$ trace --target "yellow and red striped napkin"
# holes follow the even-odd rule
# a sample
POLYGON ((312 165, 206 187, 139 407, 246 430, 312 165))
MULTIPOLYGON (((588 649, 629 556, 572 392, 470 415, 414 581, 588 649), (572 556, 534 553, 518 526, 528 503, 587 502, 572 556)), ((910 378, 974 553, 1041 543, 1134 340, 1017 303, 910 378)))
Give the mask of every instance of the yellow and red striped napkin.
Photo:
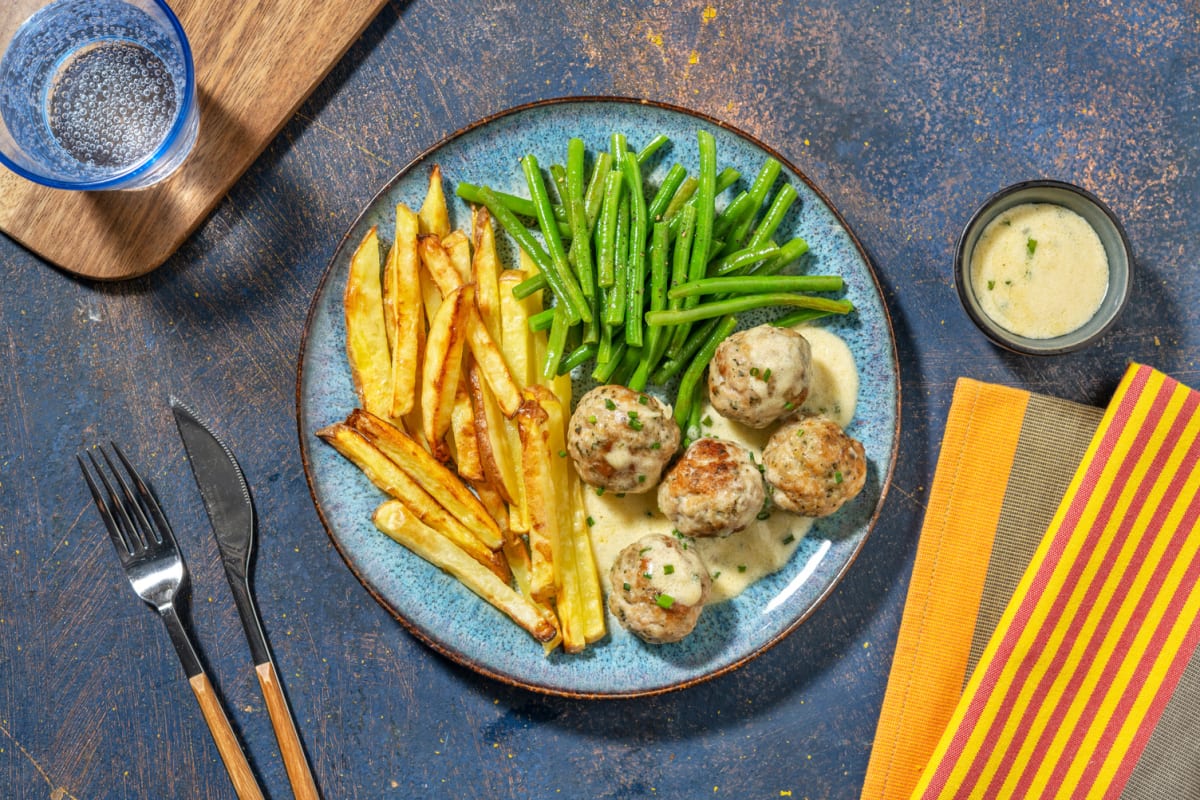
POLYGON ((1013 389, 963 379, 955 389, 863 794, 864 800, 900 798, 1167 798, 1200 797, 1200 667, 1188 669, 1200 632, 1200 394, 1148 366, 1131 365, 1106 412, 1013 389))

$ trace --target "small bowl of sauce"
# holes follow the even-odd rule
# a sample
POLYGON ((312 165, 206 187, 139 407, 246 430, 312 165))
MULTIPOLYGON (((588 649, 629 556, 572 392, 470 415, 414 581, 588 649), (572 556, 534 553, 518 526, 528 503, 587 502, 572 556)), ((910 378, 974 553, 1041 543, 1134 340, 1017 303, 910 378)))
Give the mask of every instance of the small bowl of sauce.
POLYGON ((1090 192, 1071 184, 1050 180, 1026 181, 1006 188, 991 196, 971 218, 958 241, 954 273, 961 303, 975 324, 998 345, 1019 353, 1037 355, 1061 354, 1095 343, 1112 325, 1128 300, 1132 254, 1122 226, 1110 210, 1090 192))

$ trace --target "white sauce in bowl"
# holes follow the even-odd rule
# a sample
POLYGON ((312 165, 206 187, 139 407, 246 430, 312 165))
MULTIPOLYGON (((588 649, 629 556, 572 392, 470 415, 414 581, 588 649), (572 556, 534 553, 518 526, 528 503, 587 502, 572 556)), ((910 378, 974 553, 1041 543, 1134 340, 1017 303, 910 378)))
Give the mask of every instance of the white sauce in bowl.
MULTIPOLYGON (((713 578, 711 603, 736 597, 753 582, 785 566, 814 521, 776 509, 766 519, 754 521, 748 528, 726 537, 692 539, 713 578)), ((622 549, 649 533, 672 534, 673 526, 657 508, 656 491, 622 497, 608 491, 601 495, 585 486, 585 506, 592 523, 590 534, 603 587, 609 593, 609 569, 622 549)), ((853 418, 860 380, 853 356, 843 339, 821 327, 802 325, 796 327, 811 344, 813 366, 810 393, 802 408, 813 413, 823 413, 845 428, 853 418)), ((702 433, 741 444, 750 450, 756 462, 761 463, 761 452, 775 426, 759 430, 729 421, 713 411, 706 401, 702 416, 702 433)))
POLYGON ((1008 331, 1031 339, 1048 339, 1074 332, 1089 321, 1100 307, 1108 290, 1109 266, 1104 246, 1092 226, 1080 215, 1065 207, 1050 203, 1024 203, 1003 211, 984 228, 970 257, 970 276, 974 294, 983 313, 1008 331))

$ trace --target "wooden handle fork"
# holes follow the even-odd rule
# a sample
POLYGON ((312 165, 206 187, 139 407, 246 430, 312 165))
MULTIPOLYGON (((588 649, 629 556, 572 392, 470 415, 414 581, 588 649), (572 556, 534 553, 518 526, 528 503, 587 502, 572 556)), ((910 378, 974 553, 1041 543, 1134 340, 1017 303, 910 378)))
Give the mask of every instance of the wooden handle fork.
POLYGON ((239 800, 265 800, 217 695, 205 673, 201 672, 189 678, 189 682, 198 702, 236 792, 239 800))
POLYGON ((256 665, 255 669, 279 746, 284 763, 296 800, 320 800, 318 792, 281 685, 272 662, 268 661, 256 665))

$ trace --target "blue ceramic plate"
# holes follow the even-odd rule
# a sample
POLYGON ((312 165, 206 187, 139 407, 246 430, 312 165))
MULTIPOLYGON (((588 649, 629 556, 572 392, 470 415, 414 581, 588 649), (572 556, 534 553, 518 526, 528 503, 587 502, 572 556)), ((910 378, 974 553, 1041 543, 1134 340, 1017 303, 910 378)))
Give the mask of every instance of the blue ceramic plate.
MULTIPOLYGON (((299 362, 297 400, 300 441, 309 486, 322 521, 348 565, 375 598, 420 639, 453 660, 499 680, 548 693, 582 697, 637 696, 684 687, 735 668, 765 650, 799 625, 832 590, 862 548, 880 508, 891 476, 898 440, 899 389, 895 348, 889 317, 867 256, 823 194, 774 150, 714 120, 674 107, 612 99, 575 99, 524 106, 486 119, 447 139, 411 163, 372 201, 346 235, 326 271, 310 309, 299 362), (344 418, 357 404, 345 358, 342 298, 351 254, 370 226, 378 225, 382 240, 392 240, 394 207, 399 201, 417 209, 424 197, 430 164, 441 164, 449 195, 455 182, 464 181, 525 194, 518 159, 532 151, 546 164, 563 157, 568 137, 583 137, 591 153, 607 147, 610 132, 623 132, 634 149, 663 132, 673 140, 670 151, 652 160, 648 181, 655 185, 676 160, 694 173, 698 162, 696 131, 704 127, 716 136, 719 165, 739 168, 747 185, 768 155, 784 163, 783 177, 798 190, 800 199, 783 223, 777 241, 802 234, 811 246, 805 267, 811 272, 842 275, 857 313, 826 324, 849 343, 862 375, 857 415, 847 432, 864 443, 870 469, 866 489, 852 504, 814 526, 785 568, 764 579, 733 600, 707 608, 696 631, 679 645, 647 646, 612 622, 609 637, 580 655, 543 654, 541 645, 450 577, 416 557, 375 530, 369 517, 383 497, 358 470, 315 436, 313 431, 344 418)), ((451 212, 455 228, 469 228, 469 208, 453 197, 451 212)), ((718 199, 719 206, 736 192, 735 188, 718 199)), ((501 255, 514 255, 510 245, 501 255)))

